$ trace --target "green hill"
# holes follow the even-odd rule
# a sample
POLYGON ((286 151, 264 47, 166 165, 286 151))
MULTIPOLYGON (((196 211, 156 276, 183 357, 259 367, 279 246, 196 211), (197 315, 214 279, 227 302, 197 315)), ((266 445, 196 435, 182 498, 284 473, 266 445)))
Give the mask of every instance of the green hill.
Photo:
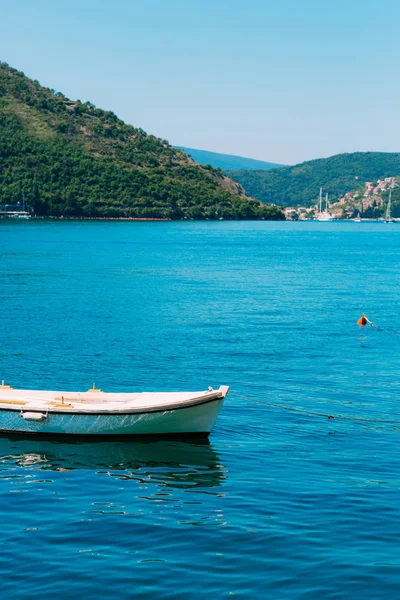
POLYGON ((278 204, 282 206, 310 206, 316 203, 320 187, 327 193, 332 201, 351 191, 358 189, 368 181, 374 181, 387 177, 400 175, 400 153, 364 152, 341 154, 329 158, 313 160, 296 165, 268 171, 227 171, 228 175, 240 183, 248 194, 266 203, 278 204))
POLYGON ((125 124, 114 113, 97 108, 89 102, 71 101, 62 94, 46 88, 4 63, 0 63, 0 204, 14 204, 23 198, 37 215, 52 216, 164 217, 177 219, 186 218, 233 219, 284 218, 282 212, 274 207, 265 207, 261 203, 246 196, 240 186, 223 175, 222 171, 197 165, 185 154, 169 145, 166 141, 147 134, 141 129, 125 124))
POLYGON ((220 168, 225 171, 226 170, 268 170, 282 167, 283 165, 243 157, 239 156, 217 153, 203 150, 193 149, 178 146, 177 148, 181 150, 193 158, 198 163, 202 165, 210 165, 215 168, 220 168))

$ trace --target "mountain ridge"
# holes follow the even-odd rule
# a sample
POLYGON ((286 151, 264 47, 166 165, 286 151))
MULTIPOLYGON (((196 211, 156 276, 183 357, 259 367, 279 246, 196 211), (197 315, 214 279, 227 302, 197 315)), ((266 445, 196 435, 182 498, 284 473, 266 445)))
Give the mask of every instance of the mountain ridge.
POLYGON ((332 200, 337 200, 345 194, 356 190, 367 182, 394 176, 400 175, 400 153, 366 152, 336 154, 331 157, 306 161, 297 165, 284 167, 267 171, 226 171, 227 175, 241 184, 247 193, 263 202, 281 205, 285 207, 302 205, 311 206, 316 203, 321 186, 332 200))
POLYGON ((198 163, 204 165, 210 165, 215 168, 221 168, 223 171, 244 169, 247 170, 267 170, 284 167, 285 165, 278 164, 240 156, 214 152, 210 151, 190 148, 179 146, 173 146, 176 148, 184 152, 193 158, 198 163))

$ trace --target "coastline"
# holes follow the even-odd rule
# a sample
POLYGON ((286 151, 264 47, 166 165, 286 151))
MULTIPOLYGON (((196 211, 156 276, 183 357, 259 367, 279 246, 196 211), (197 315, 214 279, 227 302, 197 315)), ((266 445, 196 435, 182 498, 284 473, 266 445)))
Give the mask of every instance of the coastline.
POLYGON ((215 222, 220 221, 280 221, 287 221, 287 219, 227 219, 194 219, 182 218, 180 219, 148 217, 91 217, 87 216, 83 217, 65 216, 32 216, 27 219, 19 219, 13 216, 0 215, 0 219, 16 221, 29 220, 46 220, 69 221, 142 221, 146 222, 151 221, 151 222, 158 221, 162 222, 169 221, 167 222, 176 221, 211 221, 215 222))

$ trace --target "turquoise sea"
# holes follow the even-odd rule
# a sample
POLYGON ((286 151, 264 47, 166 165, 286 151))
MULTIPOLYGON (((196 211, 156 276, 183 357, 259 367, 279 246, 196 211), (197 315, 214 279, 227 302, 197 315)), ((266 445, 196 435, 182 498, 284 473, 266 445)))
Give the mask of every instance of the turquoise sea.
POLYGON ((191 390, 226 384, 232 387, 208 444, 171 441, 72 443, 0 437, 1 598, 83 598, 87 599, 174 598, 392 599, 400 594, 400 272, 400 226, 380 223, 162 222, 0 222, 1 308, 0 378, 15 387, 85 390, 95 383, 104 390, 191 390), (361 328, 355 324, 363 311, 378 327, 361 328), (261 401, 302 409, 303 413, 274 408, 261 401), (348 417, 328 419, 308 412, 348 417), (257 403, 237 396, 253 397, 257 403))

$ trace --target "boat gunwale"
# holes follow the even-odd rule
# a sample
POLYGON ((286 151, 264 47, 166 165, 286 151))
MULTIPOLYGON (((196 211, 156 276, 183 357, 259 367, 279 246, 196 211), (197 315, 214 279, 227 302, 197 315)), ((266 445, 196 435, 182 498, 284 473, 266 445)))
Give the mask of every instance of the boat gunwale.
POLYGON ((224 400, 226 394, 217 389, 213 395, 203 396, 173 404, 169 404, 162 407, 158 406, 145 408, 134 408, 115 410, 117 409, 103 410, 94 410, 82 409, 78 410, 74 407, 67 407, 62 410, 57 409, 53 410, 51 406, 44 406, 41 408, 29 406, 29 404, 15 406, 0 406, 0 412, 19 412, 17 413, 30 412, 64 415, 89 415, 93 416, 104 415, 114 415, 118 416, 132 414, 137 414, 162 413, 185 409, 220 400, 224 400))

